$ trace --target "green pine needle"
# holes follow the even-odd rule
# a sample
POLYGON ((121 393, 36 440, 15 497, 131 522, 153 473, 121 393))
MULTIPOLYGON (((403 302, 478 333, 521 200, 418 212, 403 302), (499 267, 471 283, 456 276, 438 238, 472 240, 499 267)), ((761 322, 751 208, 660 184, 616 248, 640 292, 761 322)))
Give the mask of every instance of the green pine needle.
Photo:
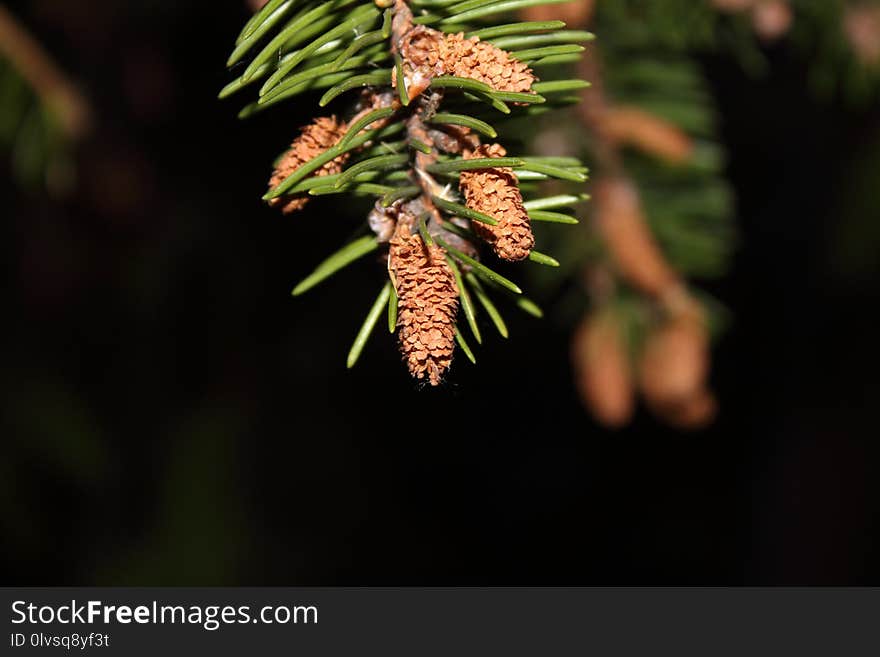
POLYGON ((389 117, 397 111, 392 107, 383 107, 370 112, 350 125, 344 137, 339 141, 339 145, 343 146, 356 136, 362 130, 366 128, 375 122, 389 117))
POLYGON ((390 299, 392 286, 391 281, 387 281, 383 287, 379 295, 370 310, 363 324, 356 337, 347 357, 347 368, 350 369, 355 366, 368 339, 373 331, 383 310, 384 310, 390 299))
MULTIPOLYGON (((257 100, 260 105, 271 104, 295 94, 291 94, 290 90, 299 87, 307 81, 327 75, 328 76, 341 71, 347 71, 361 67, 366 64, 374 63, 387 58, 387 53, 379 53, 372 56, 363 55, 349 58, 342 66, 336 66, 331 62, 305 69, 287 78, 257 100)), ((343 79, 349 77, 351 73, 344 75, 343 79)))
POLYGON ((522 294, 521 288, 511 281, 492 270, 473 258, 450 246, 449 244, 437 237, 436 241, 457 259, 462 262, 470 266, 479 275, 494 282, 512 292, 516 294, 522 294))
MULTIPOLYGON (((342 174, 334 174, 325 176, 317 176, 301 181, 288 190, 287 195, 292 195, 304 192, 309 192, 313 189, 317 188, 326 187, 335 188, 335 184, 342 174)), ((365 172, 356 177, 355 182, 370 182, 375 180, 381 175, 381 172, 365 172)))
POLYGON ((541 308, 530 299, 524 297, 520 297, 516 299, 517 306, 526 313, 536 318, 540 319, 544 317, 544 314, 541 308))
POLYGON ((501 315, 492 301, 487 294, 479 280, 471 271, 466 274, 466 279, 473 289, 479 301, 488 314, 499 333, 505 339, 509 337, 509 333, 506 325, 501 315))
POLYGON ((432 79, 431 83, 431 87, 436 88, 451 88, 476 92, 483 92, 487 93, 493 91, 490 86, 482 82, 468 78, 464 78, 452 76, 439 76, 432 79))
POLYGON ((546 57, 577 54, 585 51, 585 47, 575 44, 567 45, 556 45, 511 52, 511 56, 523 62, 528 62, 541 59, 546 57))
POLYGON ((558 80, 535 83, 532 87, 534 91, 543 95, 563 92, 576 91, 591 87, 591 83, 589 81, 577 79, 568 79, 564 80, 558 80))
POLYGON ((388 193, 382 198, 381 203, 382 206, 387 208, 397 201, 410 198, 417 196, 421 193, 421 188, 417 186, 404 186, 396 189, 388 193))
POLYGON ((511 109, 506 105, 504 101, 495 95, 501 92, 490 91, 490 92, 475 91, 470 93, 473 98, 488 104, 501 113, 507 115, 511 114, 511 109))
POLYGON ((483 40, 491 40, 498 37, 556 30, 563 28, 567 25, 562 21, 542 21, 538 22, 521 22, 488 27, 470 32, 465 36, 470 38, 477 37, 483 40))
POLYGON ((236 44, 240 43, 254 34, 282 4, 292 4, 298 0, 269 0, 266 4, 251 17, 247 22, 236 40, 236 44))
POLYGON ((417 227, 418 231, 423 242, 429 247, 434 245, 434 241, 428 231, 425 221, 425 215, 423 214, 418 220, 417 227))
POLYGON ((571 2, 571 0, 503 0, 499 2, 487 3, 483 0, 474 6, 474 1, 464 2, 450 7, 449 11, 452 15, 442 20, 443 23, 454 22, 464 23, 496 14, 509 14, 524 8, 535 6, 571 2))
POLYGON ((366 47, 380 43, 387 38, 380 29, 359 36, 341 53, 338 56, 332 63, 331 70, 335 71, 340 69, 349 59, 366 47))
POLYGON ((534 159, 525 159, 520 167, 526 170, 556 178, 573 182, 583 183, 588 179, 587 175, 578 171, 543 163, 534 159))
POLYGON ((409 138, 409 144, 411 148, 424 154, 428 154, 429 155, 433 153, 433 148, 429 145, 415 138, 409 138))
POLYGON ((459 296, 464 313, 469 326, 478 344, 482 344, 482 339, 476 319, 476 312, 471 298, 463 279, 460 269, 452 258, 447 256, 447 260, 453 272, 459 291, 459 296))
POLYGON ((578 219, 562 213, 553 212, 547 211, 533 210, 528 212, 531 221, 575 225, 579 223, 578 219))
POLYGON ((286 77, 290 72, 322 46, 327 43, 348 34, 360 27, 368 26, 374 23, 381 13, 373 5, 354 12, 354 16, 346 21, 320 36, 301 49, 298 54, 279 66, 264 84, 260 91, 260 95, 266 94, 286 77))
POLYGON ((263 200, 267 201, 282 196, 292 187, 328 162, 343 154, 356 149, 368 141, 397 133, 403 130, 404 126, 398 123, 381 128, 363 132, 351 140, 344 146, 334 146, 301 166, 277 186, 263 196, 263 200))
POLYGON ((543 104, 547 100, 541 95, 534 93, 508 92, 502 91, 493 91, 488 95, 493 99, 502 103, 509 102, 527 104, 543 104))
POLYGON ((435 14, 424 14, 413 19, 413 24, 418 25, 425 25, 435 23, 441 20, 443 18, 435 14))
POLYGON ((277 59, 282 48, 291 48, 332 25, 336 19, 332 16, 328 16, 335 8, 335 3, 325 3, 310 10, 302 12, 292 19, 254 58, 246 68, 241 77, 243 81, 247 82, 261 66, 271 63, 273 59, 277 59))
POLYGON ((560 263, 555 259, 547 255, 534 250, 532 250, 529 255, 529 260, 538 264, 553 267, 559 267, 560 263))
POLYGON ((561 195, 528 201, 524 203, 525 209, 530 212, 534 210, 550 210, 567 207, 590 199, 589 195, 583 194, 579 195, 561 195))
POLYGON ((240 61, 256 44, 264 35, 283 19, 296 0, 272 0, 257 13, 247 25, 236 43, 236 47, 227 61, 227 67, 231 67, 240 61), (274 6, 274 10, 269 8, 274 6), (285 5, 279 8, 281 4, 285 5))
POLYGON ((466 240, 472 240, 476 237, 472 232, 454 224, 449 221, 442 220, 441 225, 446 231, 456 235, 466 240))
POLYGON ((398 311, 398 298, 395 286, 391 285, 387 317, 389 333, 394 334, 396 330, 398 311))
POLYGON ((340 72, 321 76, 313 79, 307 80, 284 92, 272 97, 272 99, 261 103, 257 102, 252 103, 242 110, 239 115, 240 118, 246 118, 256 113, 264 110, 282 101, 309 90, 331 87, 347 79, 351 76, 351 72, 340 72))
POLYGON ((510 36, 502 38, 492 39, 492 43, 497 47, 507 50, 512 50, 516 48, 536 47, 540 46, 556 44, 570 44, 580 42, 592 41, 596 38, 592 33, 585 31, 563 30, 558 30, 542 34, 520 35, 510 36))
POLYGON ((410 101, 407 87, 402 58, 399 54, 395 54, 395 65, 396 87, 400 101, 405 107, 409 105, 410 101))
POLYGON ((335 184, 337 189, 345 185, 354 180, 357 175, 369 171, 384 171, 409 162, 409 154, 399 154, 381 155, 364 160, 351 166, 345 171, 342 174, 335 184))
POLYGON ((320 263, 313 272, 296 286, 292 292, 292 296, 298 296, 308 291, 358 259, 378 249, 378 239, 372 235, 367 235, 347 245, 320 263))
POLYGON ((326 92, 319 101, 319 106, 324 107, 341 94, 353 89, 369 86, 378 86, 387 83, 390 78, 391 72, 390 68, 377 71, 354 76, 335 86, 326 92))
POLYGON ((393 17, 393 9, 390 7, 385 10, 383 17, 383 23, 381 28, 381 32, 385 40, 391 36, 393 24, 392 25, 393 17))
POLYGON ((310 196, 320 196, 344 193, 351 193, 357 195, 372 195, 381 197, 397 189, 391 186, 371 183, 361 183, 359 184, 349 185, 339 188, 334 186, 316 187, 309 191, 310 196))
MULTIPOLYGON (((541 68, 549 66, 556 66, 572 64, 580 61, 582 58, 582 54, 571 54, 567 55, 558 55, 546 57, 529 62, 532 68, 541 68)), ((579 102, 579 99, 576 99, 571 102, 575 103, 579 102)), ((556 102, 561 102, 557 100, 556 102)))
POLYGON ((439 174, 470 170, 494 168, 507 167, 519 167, 525 165, 525 160, 520 158, 506 157, 500 158, 477 158, 469 159, 459 158, 442 162, 438 162, 427 167, 429 172, 439 174))
POLYGON ((434 123, 464 126, 473 129, 479 133, 491 138, 497 138, 497 131, 489 124, 481 120, 471 117, 459 114, 445 113, 436 113, 429 122, 434 123))
POLYGON ((477 361, 473 352, 463 336, 461 330, 461 328, 457 325, 455 338, 458 344, 470 362, 475 365, 477 361))
POLYGON ((453 215, 462 217, 490 225, 497 225, 498 221, 489 215, 473 210, 463 205, 452 202, 435 195, 432 199, 436 206, 446 212, 453 215))

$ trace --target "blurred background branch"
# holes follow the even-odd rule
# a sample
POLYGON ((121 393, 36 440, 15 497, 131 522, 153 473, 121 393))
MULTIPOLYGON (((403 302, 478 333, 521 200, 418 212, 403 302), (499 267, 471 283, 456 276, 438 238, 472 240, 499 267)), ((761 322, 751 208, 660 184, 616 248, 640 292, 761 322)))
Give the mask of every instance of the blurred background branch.
POLYGON ((13 176, 21 185, 58 196, 71 193, 75 185, 75 170, 72 152, 74 145, 86 138, 91 128, 92 111, 89 101, 68 78, 51 57, 46 49, 4 5, 0 5, 0 100, 3 110, 0 120, 0 148, 10 151, 13 176))
POLYGON ((84 137, 88 131, 91 120, 91 110, 87 100, 65 76, 38 41, 21 25, 5 6, 0 5, 0 56, 5 57, 12 66, 31 87, 48 109, 55 114, 67 138, 74 140, 84 137))

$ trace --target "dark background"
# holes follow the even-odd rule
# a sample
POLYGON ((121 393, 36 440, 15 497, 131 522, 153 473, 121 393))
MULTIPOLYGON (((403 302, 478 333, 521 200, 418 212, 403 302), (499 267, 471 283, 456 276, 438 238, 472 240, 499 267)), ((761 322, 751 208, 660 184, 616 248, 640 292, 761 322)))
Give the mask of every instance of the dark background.
POLYGON ((235 118, 240 103, 215 100, 227 77, 223 64, 247 10, 237 1, 204 3, 34 0, 11 5, 86 91, 96 108, 96 130, 78 152, 79 185, 63 203, 0 179, 3 282, 0 522, 4 584, 740 584, 859 584, 880 582, 878 539, 877 426, 871 403, 878 398, 876 325, 870 318, 880 283, 880 108, 837 98, 818 98, 806 88, 806 64, 783 47, 770 52, 770 74, 752 79, 722 57, 706 62, 721 106, 742 242, 729 276, 709 287, 731 310, 735 321, 716 349, 713 382, 723 406, 718 423, 706 432, 679 435, 642 413, 627 431, 605 433, 581 410, 569 381, 566 325, 511 315, 511 340, 486 339, 477 368, 459 360, 442 390, 420 390, 409 380, 391 339, 374 336, 355 371, 344 370, 345 353, 381 282, 382 268, 366 260, 299 300, 288 296, 293 285, 352 232, 358 219, 352 208, 315 203, 309 212, 285 219, 260 204, 270 163, 314 109, 311 97, 244 124, 235 118))

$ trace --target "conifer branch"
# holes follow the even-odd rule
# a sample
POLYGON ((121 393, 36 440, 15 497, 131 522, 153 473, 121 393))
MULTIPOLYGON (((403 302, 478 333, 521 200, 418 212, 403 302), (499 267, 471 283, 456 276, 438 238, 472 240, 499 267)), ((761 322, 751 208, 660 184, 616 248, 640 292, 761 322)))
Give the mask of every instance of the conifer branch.
MULTIPOLYGON (((564 29, 564 21, 502 22, 511 12, 527 6, 554 5, 560 0, 523 0, 446 2, 393 0, 272 0, 246 24, 229 59, 230 65, 248 61, 241 76, 226 86, 220 96, 229 97, 261 80, 257 99, 241 112, 248 116, 316 89, 327 89, 318 105, 338 105, 334 114, 317 118, 301 130, 275 168, 264 200, 288 214, 303 211, 310 198, 336 193, 375 196, 376 201, 364 211, 373 236, 356 241, 325 261, 293 291, 302 294, 371 250, 384 250, 389 282, 374 304, 349 356, 349 367, 355 363, 382 310, 388 308, 389 329, 397 332, 401 353, 413 377, 438 386, 449 369, 456 343, 473 363, 475 357, 458 329, 459 306, 478 344, 482 341, 479 325, 482 309, 504 338, 509 332, 488 292, 502 290, 521 295, 520 288, 483 262, 482 242, 502 261, 525 260, 558 267, 558 261, 535 250, 529 211, 534 208, 537 222, 577 223, 570 215, 549 211, 581 201, 583 195, 572 195, 524 201, 519 181, 555 178, 578 186, 586 180, 586 170, 579 161, 508 155, 500 143, 482 143, 482 138, 504 141, 505 116, 526 115, 538 107, 561 105, 557 94, 584 88, 585 80, 539 81, 531 67, 557 57, 579 57, 592 34, 564 29), (484 107, 501 113, 502 120, 483 118, 484 107), (402 135, 394 146, 384 142, 393 135, 402 135)), ((541 316, 535 305, 527 301, 518 304, 529 314, 541 316)))

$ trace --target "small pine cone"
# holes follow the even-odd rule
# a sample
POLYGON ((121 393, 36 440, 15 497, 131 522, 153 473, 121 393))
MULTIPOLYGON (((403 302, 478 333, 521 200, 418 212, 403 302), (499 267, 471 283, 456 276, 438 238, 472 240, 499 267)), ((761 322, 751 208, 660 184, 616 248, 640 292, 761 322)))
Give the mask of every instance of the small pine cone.
POLYGON ((688 431, 703 429, 713 422, 718 412, 718 404, 717 400, 711 391, 705 388, 701 388, 690 397, 673 406, 653 409, 656 414, 665 422, 678 429, 688 431))
POLYGON ((596 211, 594 217, 594 225, 621 276, 632 286, 649 295, 659 297, 679 285, 678 277, 663 255, 648 226, 637 191, 631 181, 621 178, 603 178, 594 185, 596 211))
POLYGON ((753 26, 759 37, 767 41, 773 41, 782 37, 789 31, 794 19, 793 9, 786 0, 764 0, 755 5, 752 16, 753 26))
POLYGON ((601 115, 599 128, 603 135, 615 142, 633 146, 648 154, 656 156, 673 164, 682 164, 692 157, 694 147, 693 142, 689 136, 676 125, 655 115, 635 107, 618 106, 609 109, 601 115))
POLYGON ((621 322, 613 312, 604 311, 586 316, 573 336, 571 346, 571 356, 577 388, 583 403, 599 422, 608 427, 618 428, 626 424, 633 415, 635 403, 634 383, 627 349, 621 330, 621 322))
POLYGON ((498 91, 529 92, 536 79, 531 70, 523 63, 511 56, 508 52, 478 38, 465 38, 463 33, 455 34, 444 34, 430 28, 419 26, 412 30, 404 37, 400 50, 410 69, 408 78, 425 77, 430 78, 443 74, 478 80, 498 91))
POLYGON ((872 66, 880 64, 880 6, 860 5, 847 6, 845 13, 843 26, 845 35, 859 60, 865 65, 872 66))
POLYGON ((450 366, 453 357, 459 296, 459 292, 454 275, 446 259, 446 251, 437 245, 426 247, 419 234, 411 234, 412 222, 401 217, 390 243, 389 268, 398 295, 398 330, 399 346, 412 376, 417 379, 427 379, 432 386, 437 386, 450 366))
POLYGON ((709 353, 708 336, 702 316, 687 313, 672 318, 665 324, 654 330, 645 341, 639 364, 639 379, 641 390, 648 405, 661 415, 666 410, 680 407, 698 395, 705 385, 709 367, 709 353))
POLYGON ((536 78, 527 66, 513 57, 506 51, 490 43, 481 41, 477 38, 465 39, 463 33, 446 35, 441 45, 440 56, 444 63, 446 73, 454 76, 470 78, 486 83, 495 90, 513 92, 529 92, 536 78))
MULTIPOLYGON (((346 132, 346 123, 337 121, 335 117, 319 117, 303 128, 300 135, 295 139, 287 153, 281 159, 275 169, 269 183, 269 189, 274 188, 305 163, 315 158, 336 144, 346 132)), ((284 214, 289 214, 301 209, 306 205, 309 199, 303 196, 290 198, 282 196, 268 201, 271 207, 281 207, 284 214)), ((340 173, 348 158, 347 153, 327 163, 317 170, 314 175, 323 176, 340 173)))
MULTIPOLYGON (((477 234, 493 246, 494 251, 499 258, 510 261, 519 261, 528 257, 535 243, 528 214, 524 207, 522 196, 518 186, 518 179, 511 168, 501 167, 463 171, 460 177, 460 188, 469 208, 491 216, 499 222, 494 226, 477 222, 472 225, 477 234)), ((472 152, 466 152, 464 157, 468 159, 505 156, 506 150, 498 144, 480 146, 472 152)))

